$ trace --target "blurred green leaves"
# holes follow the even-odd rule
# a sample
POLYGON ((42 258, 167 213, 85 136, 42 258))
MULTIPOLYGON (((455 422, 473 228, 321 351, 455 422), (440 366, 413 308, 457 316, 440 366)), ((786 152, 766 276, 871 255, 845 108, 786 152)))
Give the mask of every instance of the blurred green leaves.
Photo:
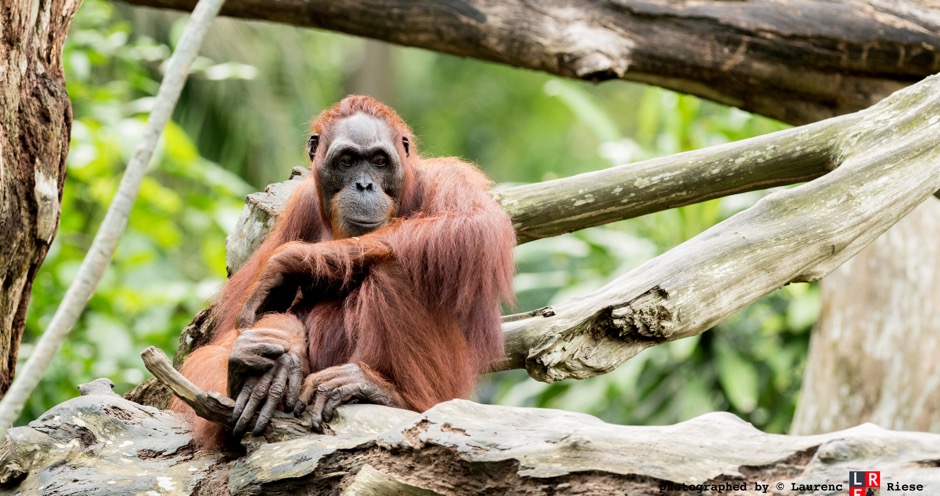
MULTIPOLYGON (((75 395, 75 385, 100 377, 110 377, 122 393, 145 379, 138 353, 150 344, 173 352, 179 332, 222 283, 224 276, 224 239, 242 207, 241 197, 253 190, 239 177, 200 157, 190 137, 173 122, 166 129, 148 176, 143 183, 126 232, 111 265, 82 317, 20 419, 32 419, 52 405, 75 395)), ((27 359, 33 342, 48 323, 75 274, 117 188, 123 169, 139 140, 152 96, 158 87, 151 64, 159 64, 169 53, 168 47, 147 39, 132 40, 129 23, 116 20, 112 4, 88 0, 76 17, 64 50, 67 85, 75 111, 60 229, 34 284, 20 360, 27 359)))

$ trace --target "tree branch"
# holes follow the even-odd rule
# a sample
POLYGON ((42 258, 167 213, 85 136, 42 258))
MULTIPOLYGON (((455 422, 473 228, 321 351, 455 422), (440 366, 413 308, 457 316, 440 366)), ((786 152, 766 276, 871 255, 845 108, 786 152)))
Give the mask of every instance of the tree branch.
MULTIPOLYGON (((346 487, 344 494, 396 494, 425 496, 462 484, 507 493, 537 492, 536 488, 573 486, 597 494, 627 490, 637 493, 705 491, 680 485, 708 485, 713 492, 767 493, 770 483, 778 493, 809 494, 819 491, 815 484, 845 484, 845 461, 864 468, 875 462, 895 479, 923 485, 928 491, 940 484, 937 470, 923 470, 935 465, 937 443, 928 434, 893 432, 869 425, 820 436, 766 435, 729 413, 713 413, 673 426, 614 426, 587 415, 560 411, 481 405, 460 399, 438 404, 423 414, 374 405, 342 405, 328 436, 309 436, 309 425, 282 413, 274 418, 263 443, 249 436, 243 443, 251 454, 231 463, 208 452, 196 457, 173 449, 184 443, 176 438, 147 450, 171 459, 186 456, 188 465, 214 463, 215 478, 206 470, 178 471, 173 477, 180 485, 213 484, 211 478, 226 482, 232 494, 277 494, 320 487, 346 487), (855 449, 867 445, 890 446, 892 464, 884 466, 883 450, 855 449), (708 465, 688 461, 708 457, 708 465)), ((149 456, 130 459, 123 447, 140 439, 161 438, 145 432, 124 432, 112 426, 105 432, 96 426, 111 426, 107 416, 120 417, 122 426, 141 424, 149 430, 174 432, 160 411, 141 413, 139 407, 114 396, 108 387, 85 388, 83 394, 98 394, 88 406, 80 398, 60 405, 30 425, 40 431, 49 419, 66 426, 74 416, 91 428, 81 438, 88 444, 106 434, 120 453, 98 452, 105 461, 116 455, 123 461, 135 463, 136 476, 146 479, 149 456)), ((23 491, 40 482, 34 474, 44 467, 75 464, 73 459, 49 456, 35 445, 67 442, 68 429, 51 430, 58 440, 40 438, 24 426, 0 450, 0 485, 13 479, 23 491)), ((173 369, 164 352, 152 347, 141 354, 149 370, 206 419, 217 421, 213 393, 204 393, 173 369)), ((221 397, 222 423, 228 425, 233 401, 221 397)), ((114 479, 114 472, 89 467, 87 476, 114 479)))
MULTIPOLYGON (((839 166, 832 172, 796 188, 774 192, 749 209, 721 223, 590 294, 575 301, 505 319, 507 359, 498 369, 525 368, 536 379, 550 382, 571 377, 583 378, 608 372, 643 349, 665 342, 700 334, 725 317, 789 282, 815 281, 838 267, 940 188, 940 74, 897 93, 872 108, 858 113, 855 118, 840 118, 818 124, 830 127, 830 132, 819 134, 839 166)), ((820 145, 801 141, 802 146, 820 145)))
POLYGON ((230 428, 233 426, 232 419, 234 408, 234 401, 230 398, 213 391, 207 392, 203 391, 174 368, 165 353, 157 347, 150 346, 140 354, 146 368, 160 381, 167 385, 174 394, 193 409, 201 417, 226 426, 230 428))
POLYGON ((460 399, 442 403, 421 414, 367 404, 345 405, 338 409, 342 421, 332 421, 336 436, 304 435, 283 442, 250 444, 246 456, 232 457, 209 451, 193 451, 189 429, 176 415, 124 401, 105 387, 57 406, 27 426, 11 429, 7 442, 0 443, 0 487, 7 492, 48 495, 101 493, 136 494, 155 489, 178 493, 258 495, 275 494, 399 494, 404 495, 463 494, 847 494, 848 470, 881 470, 883 490, 888 482, 909 484, 908 492, 933 495, 940 491, 940 434, 890 431, 868 424, 815 437, 765 434, 730 413, 711 413, 671 426, 623 426, 607 424, 592 416, 559 410, 482 405, 460 399))
MULTIPOLYGON (((466 0, 390 2, 386 0, 352 0, 341 2, 326 0, 229 0, 222 13, 229 16, 270 21, 331 30, 591 81, 621 79, 652 84, 695 95, 800 125, 868 107, 892 92, 940 70, 940 8, 925 0, 880 0, 831 2, 807 0, 750 0, 731 2, 675 2, 632 0, 583 0, 572 2, 466 0), (790 62, 800 60, 800 70, 793 70, 790 62)), ((124 0, 135 5, 191 10, 196 0, 124 0)))
POLYGON ((821 177, 836 166, 835 151, 831 142, 841 131, 855 124, 861 115, 849 115, 801 127, 713 147, 604 169, 574 176, 504 189, 493 195, 512 218, 519 244, 530 241, 743 192, 788 185, 821 177))

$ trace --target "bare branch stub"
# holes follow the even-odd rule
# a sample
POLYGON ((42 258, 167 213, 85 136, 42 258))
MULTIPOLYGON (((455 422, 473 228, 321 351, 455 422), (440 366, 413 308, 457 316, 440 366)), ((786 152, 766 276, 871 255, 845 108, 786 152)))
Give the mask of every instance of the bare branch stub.
POLYGON ((196 411, 198 416, 230 427, 234 404, 232 399, 214 392, 205 392, 183 376, 180 372, 173 368, 170 361, 164 352, 158 348, 150 346, 140 354, 147 369, 160 381, 166 384, 173 392, 179 398, 196 411))

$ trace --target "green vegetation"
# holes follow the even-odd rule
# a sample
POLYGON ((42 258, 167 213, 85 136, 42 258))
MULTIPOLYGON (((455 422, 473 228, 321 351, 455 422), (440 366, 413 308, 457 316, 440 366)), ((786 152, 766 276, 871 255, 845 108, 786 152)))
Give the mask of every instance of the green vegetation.
MULTIPOLYGON (((148 177, 144 181, 127 230, 112 263, 82 317, 24 411, 21 420, 32 419, 56 403, 77 395, 76 385, 97 377, 108 377, 116 383, 118 392, 126 391, 146 377, 138 353, 150 343, 173 353, 180 331, 218 289, 224 280, 224 238, 242 209, 242 197, 253 189, 236 175, 201 157, 186 131, 175 124, 168 126, 148 177)), ((32 343, 47 325, 80 264, 116 190, 123 169, 143 131, 145 118, 158 84, 152 71, 170 52, 166 46, 146 39, 132 40, 131 24, 115 20, 111 3, 90 1, 81 8, 65 48, 64 59, 74 118, 61 222, 57 237, 35 281, 20 360, 28 357, 32 343)))
MULTIPOLYGON (((694 98, 640 85, 609 83, 600 86, 412 49, 386 47, 343 36, 281 26, 223 19, 217 24, 160 149, 113 264, 75 331, 20 420, 24 422, 75 393, 75 385, 103 375, 115 381, 121 394, 146 377, 137 353, 152 343, 172 354, 180 330, 217 290, 224 277, 224 237, 234 224, 245 194, 286 177, 291 167, 304 164, 305 126, 311 116, 349 92, 369 90, 396 108, 418 133, 425 156, 456 155, 477 162, 499 183, 534 182, 740 139, 781 129, 783 124, 694 98)), ((517 371, 493 375, 481 383, 479 399, 498 403, 561 408, 587 412, 616 423, 668 424, 713 410, 729 410, 769 431, 785 432, 793 413, 811 324, 819 311, 816 287, 798 284, 780 290, 700 336, 645 351, 611 374, 584 381, 543 385, 517 371)), ((35 285, 21 359, 51 316, 96 230, 138 135, 164 61, 179 31, 179 16, 121 9, 100 0, 86 0, 73 26, 64 56, 75 118, 61 229, 35 285)), ((525 310, 568 299, 595 288, 755 202, 759 192, 703 203, 518 247, 517 309, 525 310)))

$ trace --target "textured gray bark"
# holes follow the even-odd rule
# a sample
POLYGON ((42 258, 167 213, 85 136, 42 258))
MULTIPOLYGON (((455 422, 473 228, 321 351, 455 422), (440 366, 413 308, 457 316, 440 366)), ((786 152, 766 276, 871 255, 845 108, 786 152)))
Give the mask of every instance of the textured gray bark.
POLYGON ((71 122, 71 106, 66 92, 62 64, 62 47, 72 18, 80 3, 76 0, 4 0, 0 6, 0 135, 0 231, 4 237, 0 250, 0 398, 10 389, 34 277, 56 233, 60 215, 62 190, 66 172, 65 161, 69 145, 71 122))
POLYGON ((614 495, 663 494, 701 494, 704 488, 715 494, 760 494, 756 484, 768 485, 771 494, 847 494, 849 470, 881 470, 883 490, 889 481, 923 485, 920 495, 940 493, 940 435, 889 431, 869 424, 830 434, 811 436, 766 435, 731 414, 712 413, 672 426, 631 427, 607 424, 591 416, 557 410, 488 406, 462 400, 447 401, 422 414, 372 405, 341 406, 338 418, 331 423, 333 435, 303 435, 274 443, 260 443, 249 437, 243 443, 247 453, 235 458, 191 450, 188 426, 172 414, 126 401, 98 385, 85 395, 57 406, 27 426, 11 429, 6 442, 0 445, 0 494, 42 494, 48 496, 99 494, 177 494, 216 495, 427 494, 614 495), (709 487, 670 490, 668 484, 709 487), (738 490, 717 490, 719 484, 735 484, 738 490))
POLYGON ((940 200, 929 199, 857 255, 824 279, 821 284, 823 306, 819 320, 814 328, 800 400, 791 430, 795 435, 829 432, 870 421, 890 429, 940 432, 940 362, 936 359, 940 348, 940 243, 940 200))

